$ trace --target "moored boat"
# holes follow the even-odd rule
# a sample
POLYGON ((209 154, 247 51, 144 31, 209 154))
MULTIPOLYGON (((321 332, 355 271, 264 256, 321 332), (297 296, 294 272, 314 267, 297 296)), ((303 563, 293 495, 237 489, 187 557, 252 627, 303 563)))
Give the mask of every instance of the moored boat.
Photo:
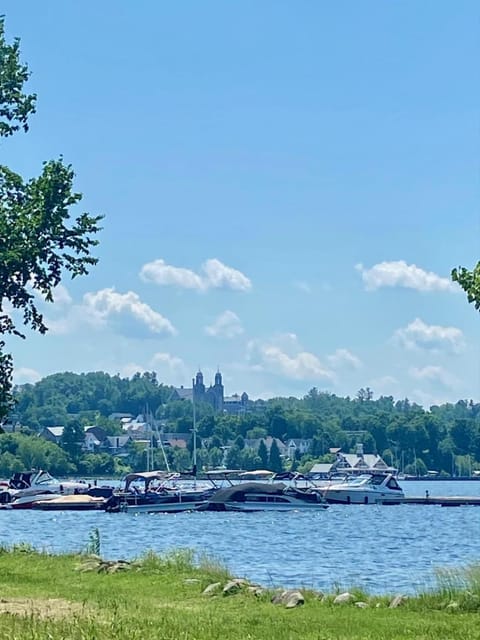
POLYGON ((27 472, 14 473, 8 484, 0 494, 0 506, 15 509, 22 509, 31 508, 33 504, 39 500, 44 500, 61 495, 69 495, 87 492, 90 486, 85 482, 69 481, 61 481, 50 475, 47 471, 41 470, 32 470, 27 472))
POLYGON ((391 505, 403 503, 404 497, 404 493, 393 474, 389 473, 373 473, 369 474, 364 474, 344 481, 340 483, 333 483, 319 489, 320 492, 328 503, 351 504, 376 504, 391 505))
POLYGON ((243 482, 217 491, 208 502, 207 510, 224 511, 242 511, 246 512, 267 511, 283 511, 301 509, 326 509, 328 505, 320 493, 311 489, 300 489, 281 483, 243 482))
POLYGON ((49 510, 47 511, 72 510, 80 511, 89 510, 98 510, 103 508, 106 499, 102 497, 94 497, 87 494, 77 494, 75 495, 52 497, 46 500, 38 500, 32 504, 32 509, 49 510))
POLYGON ((145 513, 166 512, 175 513, 186 511, 196 510, 206 506, 208 500, 216 490, 216 487, 198 486, 195 480, 192 486, 187 485, 181 475, 177 473, 170 473, 163 471, 151 471, 147 472, 128 474, 125 478, 125 488, 119 491, 115 491, 105 504, 105 511, 112 513, 120 512, 139 513, 145 513), (140 489, 135 483, 140 481, 144 486, 140 489))

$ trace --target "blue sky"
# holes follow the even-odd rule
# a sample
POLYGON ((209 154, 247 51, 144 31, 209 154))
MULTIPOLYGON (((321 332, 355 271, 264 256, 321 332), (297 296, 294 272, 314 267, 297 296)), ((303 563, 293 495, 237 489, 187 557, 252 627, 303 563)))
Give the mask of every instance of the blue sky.
POLYGON ((448 280, 452 266, 472 266, 480 256, 478 94, 477 80, 479 3, 473 1, 329 2, 268 0, 233 3, 207 0, 199 3, 51 0, 47 3, 17 0, 4 3, 8 36, 21 36, 23 56, 33 73, 28 87, 38 93, 38 108, 29 133, 1 143, 2 161, 27 177, 38 174, 42 161, 62 155, 76 170, 76 187, 84 193, 83 210, 106 214, 97 254, 101 260, 88 278, 65 282, 54 305, 43 306, 51 327, 48 337, 29 335, 27 341, 10 341, 20 383, 57 371, 104 370, 129 376, 136 370, 155 370, 164 383, 187 385, 200 365, 208 383, 219 365, 228 393, 247 391, 253 397, 304 394, 313 386, 342 395, 354 395, 360 387, 370 386, 376 393, 410 398, 425 405, 462 398, 480 399, 479 316, 448 280))

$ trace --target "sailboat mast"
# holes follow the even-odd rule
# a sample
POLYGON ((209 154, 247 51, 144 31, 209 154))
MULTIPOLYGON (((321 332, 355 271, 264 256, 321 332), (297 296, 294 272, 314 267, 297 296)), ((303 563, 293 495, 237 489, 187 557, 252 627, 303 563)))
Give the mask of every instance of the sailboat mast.
POLYGON ((196 410, 195 399, 196 398, 192 397, 193 407, 193 475, 196 480, 197 473, 197 440, 196 436, 197 434, 196 419, 196 410))

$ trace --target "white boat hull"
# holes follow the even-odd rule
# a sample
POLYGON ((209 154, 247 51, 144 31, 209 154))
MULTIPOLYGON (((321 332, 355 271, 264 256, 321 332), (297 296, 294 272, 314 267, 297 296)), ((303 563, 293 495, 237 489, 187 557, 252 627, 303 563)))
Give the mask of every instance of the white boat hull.
POLYGON ((392 493, 366 491, 336 490, 333 489, 324 491, 324 496, 327 502, 335 504, 380 504, 384 505, 395 504, 401 504, 404 498, 403 494, 400 495, 392 493))

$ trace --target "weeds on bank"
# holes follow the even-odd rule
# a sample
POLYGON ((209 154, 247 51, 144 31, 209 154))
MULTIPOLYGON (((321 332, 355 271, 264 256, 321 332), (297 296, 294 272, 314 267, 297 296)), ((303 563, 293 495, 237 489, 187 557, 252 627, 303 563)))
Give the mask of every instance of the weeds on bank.
POLYGON ((474 596, 480 596, 480 567, 454 571, 439 571, 437 589, 411 598, 398 609, 388 609, 391 597, 370 595, 361 589, 349 588, 354 598, 351 605, 333 605, 334 598, 342 588, 324 597, 313 589, 302 589, 305 599, 304 606, 289 610, 270 603, 273 587, 258 597, 245 590, 226 598, 221 591, 213 597, 202 596, 203 587, 212 582, 223 583, 231 577, 226 567, 210 556, 198 556, 191 550, 183 549, 160 555, 150 550, 131 563, 131 569, 113 574, 75 572, 75 565, 89 556, 53 555, 37 552, 26 544, 0 548, 0 590, 5 607, 0 616, 0 640, 112 640, 138 640, 146 638, 169 640, 220 640, 226 637, 230 640, 250 639, 273 640, 426 640, 480 637, 474 596), (36 614, 14 614, 15 606, 23 603, 28 613, 28 601, 38 611, 45 611, 46 618, 36 614), (367 609, 356 608, 355 601, 368 603, 367 609), (60 615, 61 610, 69 611, 69 616, 60 615), (449 615, 458 612, 464 615, 449 615))

